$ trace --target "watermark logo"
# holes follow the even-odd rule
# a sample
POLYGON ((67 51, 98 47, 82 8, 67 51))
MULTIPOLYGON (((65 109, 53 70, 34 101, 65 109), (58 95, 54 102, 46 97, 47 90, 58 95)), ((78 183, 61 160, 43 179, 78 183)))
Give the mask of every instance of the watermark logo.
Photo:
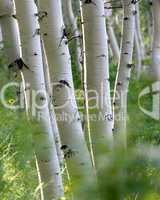
MULTIPOLYGON (((64 121, 64 118, 68 120, 68 112, 67 113, 68 107, 73 109, 69 114, 71 115, 70 117, 71 124, 75 119, 80 120, 78 115, 77 117, 77 109, 76 102, 81 102, 79 105, 79 110, 85 109, 84 100, 85 96, 83 90, 75 91, 76 99, 75 98, 72 90, 69 84, 63 81, 51 84, 51 94, 47 94, 45 87, 40 90, 32 90, 28 83, 24 88, 24 85, 20 83, 15 82, 11 82, 3 86, 0 91, 0 101, 3 106, 7 108, 12 110, 25 109, 29 110, 33 117, 36 117, 39 112, 42 116, 45 108, 53 104, 55 110, 58 108, 63 115, 62 111, 65 111, 64 115, 60 116, 64 121), (8 90, 17 90, 19 94, 18 98, 13 98, 8 100, 6 95, 8 90), (52 92, 55 93, 52 97, 52 92), (54 99, 54 95, 57 97, 54 99)), ((103 82, 101 85, 100 91, 98 94, 97 90, 88 90, 88 108, 91 112, 91 113, 95 114, 93 111, 97 110, 97 116, 94 116, 94 120, 98 120, 104 118, 103 122, 107 120, 112 121, 113 119, 111 107, 112 97, 105 88, 106 88, 103 82)), ((140 110, 148 116, 156 120, 160 120, 160 82, 156 82, 149 86, 148 86, 141 91, 138 97, 138 105, 140 110), (143 101, 144 97, 148 98, 147 94, 152 96, 152 100, 151 104, 152 108, 151 110, 147 110, 143 105, 143 101)), ((116 91, 115 100, 120 101, 120 105, 126 106, 126 102, 125 100, 127 93, 125 92, 120 95, 116 91)), ((114 120, 119 120, 119 115, 117 112, 117 116, 114 116, 114 120)), ((115 107, 118 105, 114 105, 114 110, 119 108, 115 107)), ((120 113, 120 119, 122 119, 122 113, 120 113)), ((124 115, 125 119, 127 117, 125 113, 124 115)))
POLYGON ((159 120, 160 118, 160 82, 158 81, 159 82, 155 82, 150 86, 148 86, 141 91, 138 97, 138 104, 141 111, 150 117, 156 120, 159 120), (142 106, 142 98, 143 98, 148 95, 150 95, 148 94, 152 95, 152 110, 150 111, 146 109, 142 106))

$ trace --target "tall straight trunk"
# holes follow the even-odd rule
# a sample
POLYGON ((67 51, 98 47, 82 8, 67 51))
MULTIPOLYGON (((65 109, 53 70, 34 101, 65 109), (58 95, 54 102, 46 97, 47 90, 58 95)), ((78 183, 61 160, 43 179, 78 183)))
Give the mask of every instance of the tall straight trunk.
MULTIPOLYGON (((116 62, 118 63, 119 61, 120 55, 120 51, 117 39, 114 31, 113 24, 112 15, 112 11, 109 9, 105 9, 105 14, 107 21, 107 31, 109 42, 110 47, 111 49, 116 62)), ((111 6, 111 4, 107 4, 108 7, 108 5, 111 6)))
POLYGON ((132 61, 133 47, 134 42, 135 22, 135 13, 136 15, 135 9, 135 5, 129 0, 123 0, 124 17, 123 20, 123 27, 122 44, 121 49, 120 62, 118 68, 116 80, 115 84, 114 99, 113 101, 114 105, 114 128, 115 134, 117 138, 117 142, 121 145, 125 147, 126 147, 127 143, 127 134, 126 130, 127 118, 127 97, 128 89, 130 78, 132 65, 132 61))
POLYGON ((84 57, 87 79, 87 86, 89 102, 90 127, 93 144, 93 149, 95 156, 95 161, 98 170, 99 168, 99 164, 98 160, 100 155, 106 154, 108 150, 112 145, 113 141, 112 128, 113 119, 112 114, 110 92, 109 70, 108 55, 108 48, 106 28, 105 20, 104 15, 104 5, 103 1, 95 0, 94 3, 85 3, 85 0, 81 1, 81 7, 82 25, 84 41, 84 57), (96 116, 96 120, 92 120, 94 115, 95 118, 96 116), (98 97, 98 101, 93 101, 93 99, 97 99, 98 97), (94 106, 93 110, 90 106, 94 106), (92 100, 92 104, 91 102, 90 98, 92 100))
POLYGON ((113 53, 113 55, 117 63, 119 62, 120 54, 120 52, 116 36, 112 25, 112 22, 108 21, 111 19, 108 19, 107 27, 107 31, 109 39, 109 43, 113 53))
POLYGON ((142 57, 140 43, 138 37, 137 29, 135 29, 134 43, 135 51, 135 70, 137 79, 139 79, 141 74, 142 68, 142 57))
POLYGON ((34 0, 24 0, 19 3, 19 0, 15 0, 17 13, 16 14, 19 23, 21 39, 22 53, 25 64, 29 67, 29 69, 23 68, 23 71, 26 83, 30 83, 30 88, 33 96, 33 92, 37 92, 37 104, 41 106, 46 105, 40 108, 34 107, 31 108, 32 114, 33 114, 39 116, 39 119, 43 129, 38 131, 33 137, 34 139, 35 150, 39 169, 42 183, 43 183, 43 194, 45 200, 58 199, 63 197, 63 189, 62 180, 60 172, 60 168, 58 159, 57 154, 54 136, 54 129, 52 129, 49 110, 48 107, 48 100, 45 94, 46 91, 45 84, 43 67, 42 56, 38 20, 36 15, 38 11, 34 0))
POLYGON ((75 98, 73 82, 71 67, 71 60, 67 43, 67 39, 65 35, 65 29, 62 16, 61 4, 60 0, 55 1, 53 0, 39 0, 39 13, 47 12, 47 15, 40 20, 41 24, 41 29, 43 37, 46 52, 50 69, 51 80, 54 85, 53 90, 53 100, 55 108, 56 115, 62 143, 62 148, 64 152, 64 157, 67 162, 67 166, 71 177, 71 181, 77 181, 82 178, 87 177, 93 177, 93 173, 92 166, 89 153, 85 141, 80 118, 75 98))
POLYGON ((82 53, 81 49, 80 34, 77 23, 77 16, 76 18, 73 12, 72 1, 73 0, 63 0, 65 5, 66 10, 69 22, 69 23, 72 33, 73 36, 75 41, 76 57, 76 62, 78 70, 78 71, 81 75, 82 71, 82 53))
POLYGON ((136 12, 137 14, 135 16, 135 29, 137 32, 137 38, 139 42, 140 50, 141 48, 140 54, 141 52, 141 58, 144 59, 145 59, 145 48, 143 39, 141 29, 141 22, 140 13, 139 2, 137 2, 135 6, 136 8, 136 12))
POLYGON ((160 23, 160 1, 158 0, 154 0, 153 3, 153 16, 154 24, 153 29, 154 27, 153 35, 152 52, 152 69, 151 67, 152 73, 151 71, 154 80, 155 80, 159 81, 160 79, 160 25, 159 27, 160 23))
POLYGON ((152 5, 153 5, 152 1, 147 2, 149 3, 150 8, 148 12, 146 12, 146 20, 147 26, 148 34, 150 37, 150 42, 148 46, 148 48, 149 54, 152 50, 153 38, 153 34, 154 30, 153 29, 154 25, 154 21, 153 10, 152 5))
POLYGON ((43 40, 41 40, 42 55, 43 59, 43 66, 45 78, 45 81, 46 89, 49 95, 49 106, 51 121, 52 126, 54 129, 55 130, 54 133, 55 140, 57 153, 59 159, 60 167, 63 167, 64 165, 63 154, 61 150, 61 142, 58 128, 56 119, 54 107, 52 103, 51 96, 52 93, 51 84, 49 69, 48 62, 47 63, 47 58, 44 45, 43 40))

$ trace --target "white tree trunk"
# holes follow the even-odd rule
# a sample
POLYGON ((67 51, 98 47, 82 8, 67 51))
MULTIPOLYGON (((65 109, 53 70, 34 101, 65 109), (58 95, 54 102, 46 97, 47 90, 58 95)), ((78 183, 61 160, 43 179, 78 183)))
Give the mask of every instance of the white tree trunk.
POLYGON ((57 125, 55 113, 53 104, 52 103, 51 94, 52 96, 51 82, 50 77, 49 68, 47 60, 47 58, 44 45, 43 40, 41 42, 42 51, 43 63, 44 73, 45 77, 46 89, 49 95, 49 106, 51 121, 52 126, 55 131, 54 132, 55 141, 56 145, 57 153, 59 159, 60 167, 63 167, 64 165, 63 152, 62 154, 61 147, 61 143, 58 127, 57 125))
MULTIPOLYGON (((109 40, 109 44, 112 51, 114 57, 117 63, 119 62, 120 56, 120 51, 117 39, 113 28, 112 11, 109 9, 105 9, 105 15, 107 19, 107 31, 109 40)), ((111 6, 110 3, 109 5, 111 6)))
POLYGON ((137 29, 135 29, 134 43, 135 49, 135 67, 136 75, 137 79, 139 79, 141 74, 142 68, 142 57, 140 43, 138 37, 137 29))
POLYGON ((77 24, 77 19, 74 15, 72 5, 72 0, 63 0, 66 5, 65 8, 68 10, 66 10, 69 22, 69 24, 71 27, 72 34, 74 38, 76 46, 76 58, 78 71, 81 75, 82 71, 82 53, 81 49, 80 34, 77 24))
POLYGON ((122 42, 120 59, 120 63, 118 68, 115 86, 114 97, 113 104, 114 102, 114 120, 115 124, 114 128, 115 134, 119 143, 123 146, 126 147, 127 143, 126 131, 127 115, 127 96, 130 77, 131 73, 132 63, 133 45, 134 43, 135 23, 135 5, 129 0, 123 0, 124 13, 123 26, 123 31, 122 42))
POLYGON ((148 30, 148 34, 150 37, 150 42, 148 46, 148 48, 149 54, 152 50, 153 39, 153 35, 154 29, 153 31, 154 27, 154 18, 153 14, 154 16, 153 11, 152 1, 149 1, 150 9, 147 13, 146 11, 146 15, 147 21, 146 19, 147 23, 148 27, 147 26, 148 30))
POLYGON ((62 144, 62 148, 64 151, 64 156, 67 162, 68 169, 71 177, 71 181, 91 176, 89 174, 93 174, 91 162, 88 150, 84 139, 84 135, 82 129, 81 122, 78 111, 75 98, 71 67, 71 60, 69 52, 66 38, 64 34, 65 30, 63 22, 61 6, 60 0, 55 1, 53 0, 40 0, 40 6, 39 13, 45 12, 48 14, 40 20, 41 24, 41 28, 43 37, 50 70, 51 79, 54 84, 53 91, 53 98, 58 125, 61 137, 62 144), (63 107, 60 105, 64 105, 63 107))
POLYGON ((15 60, 21 56, 20 47, 20 42, 19 38, 18 25, 16 19, 15 19, 11 16, 4 15, 6 16, 2 16, 0 19, 2 29, 3 41, 5 52, 5 53, 7 57, 7 63, 9 64, 13 62, 15 60))
POLYGON ((108 19, 107 27, 107 31, 109 39, 109 43, 111 47, 113 54, 114 57, 117 63, 119 62, 120 56, 120 52, 116 36, 112 25, 112 22, 108 21, 111 19, 108 19))
POLYGON ((7 62, 8 64, 12 63, 15 59, 19 58, 21 54, 20 47, 19 33, 18 29, 18 25, 16 19, 14 19, 13 15, 15 15, 15 6, 13 1, 7 0, 1 0, 0 5, 0 16, 1 30, 3 39, 3 43, 6 57, 7 58, 7 62))
POLYGON ((14 1, 10 0, 1 0, 0 3, 0 16, 9 15, 10 15, 10 16, 15 14, 15 8, 14 1))
POLYGON ((43 192, 45 200, 57 199, 63 197, 63 191, 62 180, 60 172, 60 168, 56 150, 56 147, 52 128, 51 124, 50 115, 48 107, 48 100, 43 92, 41 91, 46 92, 45 84, 43 68, 42 56, 40 39, 39 28, 38 20, 36 16, 37 12, 37 8, 34 0, 24 0, 19 3, 19 0, 15 0, 17 13, 16 13, 19 24, 20 30, 22 50, 23 57, 24 61, 30 69, 23 68, 23 71, 26 83, 30 83, 30 88, 32 91, 39 92, 37 99, 38 105, 43 105, 46 103, 47 105, 40 109, 32 107, 32 115, 34 110, 36 115, 38 115, 43 129, 42 131, 39 130, 34 136, 35 150, 42 182, 43 182, 43 192))
POLYGON ((152 52, 152 72, 151 72, 154 79, 159 81, 160 79, 160 25, 159 27, 160 23, 160 1, 158 0, 154 0, 153 3, 153 13, 154 27, 153 25, 154 30, 153 35, 152 52))
MULTIPOLYGON (((90 114, 90 125, 93 144, 93 148, 95 155, 95 159, 98 170, 99 165, 98 158, 99 156, 107 153, 109 147, 111 147, 113 142, 112 127, 113 119, 112 114, 110 92, 109 70, 108 55, 108 48, 106 28, 105 20, 104 15, 104 5, 103 1, 95 0, 94 3, 87 3, 83 0, 81 4, 82 25, 84 41, 84 57, 87 79, 87 83, 88 95, 89 99, 98 97, 98 102, 94 101, 95 105, 97 103, 96 107, 93 109, 89 108, 90 114), (96 118, 96 120, 92 120, 93 114, 96 118)), ((89 102, 89 106, 92 106, 91 102, 89 102)))
POLYGON ((140 15, 139 2, 137 2, 136 5, 135 4, 137 14, 135 16, 135 28, 137 31, 137 36, 139 43, 141 51, 140 50, 141 56, 142 57, 140 58, 145 59, 145 48, 142 35, 141 30, 141 20, 140 15))

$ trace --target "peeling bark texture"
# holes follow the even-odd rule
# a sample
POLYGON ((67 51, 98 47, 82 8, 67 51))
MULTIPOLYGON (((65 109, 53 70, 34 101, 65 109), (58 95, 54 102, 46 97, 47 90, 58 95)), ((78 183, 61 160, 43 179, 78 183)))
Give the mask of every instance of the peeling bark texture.
MULTIPOLYGON (((24 61, 29 68, 29 69, 24 68, 23 70, 25 81, 30 84, 30 88, 36 92, 41 91, 46 92, 45 84, 43 68, 42 56, 40 39, 38 18, 34 15, 37 13, 37 8, 34 0, 24 0, 19 3, 19 0, 15 0, 17 13, 16 13, 19 24, 20 29, 22 52, 24 61)), ((42 131, 38 130, 33 137, 34 141, 36 156, 40 173, 42 184, 43 182, 43 194, 45 200, 58 199, 63 197, 63 189, 59 163, 57 155, 56 147, 54 138, 53 133, 56 130, 52 130, 49 110, 47 105, 40 109, 36 108, 32 108, 32 114, 37 115, 43 128, 42 131)), ((37 98, 38 105, 44 105, 45 103, 48 105, 47 98, 45 94, 40 92, 37 98)))
POLYGON ((133 66, 132 62, 133 46, 134 42, 135 24, 135 13, 136 15, 135 9, 135 5, 129 0, 123 0, 123 7, 124 11, 123 26, 122 43, 121 47, 120 62, 118 68, 116 80, 115 85, 114 97, 113 101, 114 107, 114 126, 115 136, 118 143, 124 147, 126 147, 127 143, 127 134, 126 130, 127 118, 127 97, 129 82, 131 74, 131 69, 133 66))
POLYGON ((81 45, 80 38, 80 34, 77 24, 77 19, 74 15, 72 5, 72 0, 63 0, 65 5, 66 10, 69 22, 69 25, 71 29, 75 42, 76 52, 76 60, 78 72, 80 73, 81 76, 82 70, 82 61, 83 63, 82 58, 81 45))
POLYGON ((94 0, 94 3, 87 3, 83 0, 81 3, 82 28, 83 29, 84 45, 83 49, 84 55, 84 62, 86 71, 87 79, 87 87, 89 100, 92 98, 92 103, 89 101, 90 126, 93 145, 93 149, 95 157, 95 162, 98 170, 100 166, 98 159, 99 155, 106 155, 113 142, 112 127, 113 119, 111 106, 110 89, 109 73, 108 52, 108 45, 107 41, 108 41, 106 30, 105 18, 104 11, 104 4, 103 0, 99 1, 100 0, 94 0), (95 100, 98 94, 98 99, 97 106, 91 110, 91 106, 96 103, 95 100), (92 120, 93 118, 93 114, 96 118, 96 120, 92 120))
POLYGON ((153 29, 154 27, 153 35, 152 52, 152 66, 151 70, 152 77, 154 80, 159 81, 160 79, 160 1, 158 0, 154 0, 153 3, 153 16, 154 24, 153 29))
POLYGON ((39 0, 39 12, 46 12, 47 16, 40 20, 42 33, 46 52, 49 66, 50 70, 51 80, 54 85, 53 88, 53 102, 55 107, 55 111, 57 116, 57 121, 62 143, 62 149, 64 153, 64 157, 66 160, 69 173, 72 181, 78 181, 85 177, 93 177, 93 173, 92 166, 89 153, 85 141, 80 118, 75 98, 73 82, 71 67, 71 60, 68 47, 67 40, 65 32, 65 27, 63 21, 61 4, 60 0, 55 1, 53 0, 39 0))

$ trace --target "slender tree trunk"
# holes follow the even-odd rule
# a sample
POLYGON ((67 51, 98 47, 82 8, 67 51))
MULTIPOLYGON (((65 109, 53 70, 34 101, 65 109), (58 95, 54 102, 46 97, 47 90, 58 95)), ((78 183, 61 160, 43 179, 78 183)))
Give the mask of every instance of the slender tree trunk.
POLYGON ((3 49, 4 45, 3 40, 2 29, 1 20, 0 23, 0 51, 3 49))
POLYGON ((61 0, 62 4, 62 5, 63 19, 64 23, 66 26, 67 27, 70 25, 68 13, 67 8, 66 0, 61 0))
POLYGON ((152 18, 154 18, 153 14, 153 10, 152 5, 153 5, 152 1, 153 0, 149 1, 149 4, 150 8, 148 12, 146 12, 146 19, 147 17, 146 22, 148 26, 147 29, 148 27, 148 34, 150 37, 150 42, 148 48, 149 54, 152 50, 153 39, 153 35, 154 29, 153 31, 154 23, 154 19, 152 18))
POLYGON ((114 30, 112 26, 112 23, 108 21, 107 25, 108 24, 107 28, 108 26, 107 31, 109 39, 109 43, 111 47, 113 54, 114 57, 117 63, 119 62, 120 56, 120 52, 118 44, 114 30))
POLYGON ((116 84, 115 82, 114 101, 113 99, 114 107, 114 120, 115 124, 114 126, 115 130, 115 134, 119 143, 123 146, 126 147, 127 143, 126 131, 127 117, 127 96, 130 77, 131 74, 132 62, 133 46, 134 42, 135 22, 135 13, 136 15, 135 9, 135 5, 129 0, 123 0, 124 17, 123 20, 123 30, 122 43, 121 50, 120 61, 117 73, 116 84))
POLYGON ((52 93, 51 82, 50 77, 49 68, 47 60, 47 58, 44 45, 43 41, 41 40, 42 51, 43 63, 44 73, 45 77, 46 89, 49 95, 49 106, 51 121, 52 126, 55 131, 54 132, 55 141, 56 145, 57 153, 59 159, 60 167, 63 167, 64 165, 63 152, 62 154, 61 147, 61 142, 58 128, 56 119, 54 107, 52 103, 52 98, 51 100, 52 93))
POLYGON ((24 62, 28 65, 29 69, 24 68, 23 71, 26 83, 30 83, 30 88, 32 91, 32 96, 35 91, 37 94, 37 104, 44 107, 38 108, 33 105, 32 110, 32 115, 38 115, 40 121, 43 128, 42 132, 39 131, 33 136, 34 140, 36 155, 39 169, 42 183, 43 183, 43 192, 45 200, 57 199, 63 197, 63 189, 59 163, 57 155, 56 147, 53 132, 56 130, 52 130, 50 115, 48 107, 48 100, 45 93, 46 90, 44 77, 42 57, 40 38, 39 30, 39 26, 37 16, 37 10, 35 2, 33 0, 27 1, 29 0, 23 0, 20 4, 19 0, 15 0, 17 13, 16 14, 19 23, 21 39, 22 51, 24 62))
POLYGON ((69 172, 71 177, 71 181, 77 181, 82 178, 87 177, 93 176, 93 171, 89 154, 84 138, 84 136, 75 98, 71 67, 71 60, 69 52, 67 43, 67 39, 65 35, 65 28, 63 22, 61 6, 60 0, 55 1, 53 0, 40 0, 40 6, 39 13, 46 12, 47 16, 40 20, 41 24, 41 28, 45 46, 47 56, 50 69, 51 80, 54 85, 53 90, 53 100, 57 117, 57 120, 62 142, 62 148, 64 152, 64 158, 66 159, 69 172))
POLYGON ((136 67, 135 65, 137 79, 139 79, 141 74, 142 68, 142 59, 141 55, 142 57, 141 50, 141 49, 138 37, 137 29, 135 29, 134 45, 135 47, 135 61, 136 67))
POLYGON ((111 48, 112 52, 116 62, 118 63, 120 58, 120 51, 117 39, 114 31, 113 24, 112 15, 112 11, 109 9, 105 9, 105 14, 107 21, 107 32, 109 40, 109 44, 111 48))
POLYGON ((62 0, 65 2, 63 3, 67 5, 65 7, 66 9, 68 18, 70 27, 71 27, 72 34, 74 38, 76 46, 76 58, 78 71, 81 75, 82 71, 82 53, 81 49, 80 34, 77 24, 77 19, 74 15, 72 5, 72 0, 62 0))
POLYGON ((135 29, 137 32, 137 38, 139 42, 141 57, 143 59, 145 59, 145 48, 143 39, 141 29, 141 20, 140 15, 139 2, 137 2, 135 6, 136 8, 136 12, 137 14, 135 16, 135 29))
POLYGON ((154 27, 153 35, 152 52, 152 73, 151 71, 154 80, 158 80, 159 82, 160 78, 160 25, 159 27, 160 21, 160 1, 158 0, 154 0, 153 3, 153 16, 154 24, 153 29, 154 27))
POLYGON ((112 114, 110 92, 109 72, 108 53, 108 48, 106 28, 105 20, 104 15, 104 5, 103 1, 95 0, 94 3, 87 4, 85 1, 82 1, 81 5, 82 25, 84 41, 84 50, 85 65, 87 77, 87 81, 88 97, 92 100, 92 104, 89 99, 90 124, 92 138, 93 144, 93 149, 95 154, 95 158, 97 169, 99 169, 99 164, 98 159, 100 155, 106 154, 108 150, 112 145, 113 141, 112 128, 113 119, 112 114), (92 121, 94 115, 95 118, 97 119, 92 121), (94 106, 93 110, 90 106, 94 106))

